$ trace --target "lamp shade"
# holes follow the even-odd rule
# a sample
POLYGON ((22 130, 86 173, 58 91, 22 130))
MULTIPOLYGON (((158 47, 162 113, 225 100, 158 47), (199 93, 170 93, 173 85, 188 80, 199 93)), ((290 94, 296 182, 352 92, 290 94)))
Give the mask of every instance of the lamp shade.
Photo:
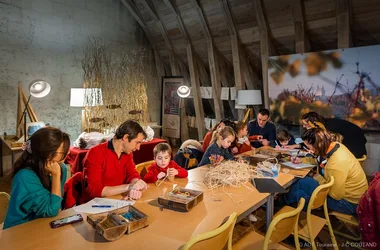
POLYGON ((102 97, 102 93, 100 88, 71 88, 70 99, 70 106, 75 107, 96 106, 103 105, 102 97))
POLYGON ((182 98, 185 98, 189 96, 191 92, 189 87, 185 85, 180 86, 177 90, 177 94, 182 98))
POLYGON ((238 101, 237 99, 238 105, 261 105, 262 103, 261 90, 239 90, 238 93, 238 101))
POLYGON ((44 97, 48 95, 51 89, 50 84, 43 80, 33 80, 29 85, 29 89, 30 95, 34 96, 32 97, 40 98, 44 97))

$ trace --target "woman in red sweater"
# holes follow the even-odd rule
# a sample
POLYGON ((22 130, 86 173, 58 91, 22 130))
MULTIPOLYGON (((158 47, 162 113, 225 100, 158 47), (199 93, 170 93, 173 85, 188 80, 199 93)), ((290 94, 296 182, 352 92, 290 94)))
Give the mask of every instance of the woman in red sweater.
POLYGON ((167 174, 169 178, 176 176, 182 178, 187 178, 188 174, 187 170, 179 166, 175 161, 171 160, 172 149, 169 144, 165 143, 160 143, 155 146, 153 151, 154 155, 155 161, 149 168, 147 173, 144 177, 144 181, 148 183, 153 183, 160 179, 164 178, 167 174))

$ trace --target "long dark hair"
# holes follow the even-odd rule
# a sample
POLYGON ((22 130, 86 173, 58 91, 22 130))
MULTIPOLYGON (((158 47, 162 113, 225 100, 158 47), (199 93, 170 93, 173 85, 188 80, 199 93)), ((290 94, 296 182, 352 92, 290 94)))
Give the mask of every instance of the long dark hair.
POLYGON ((315 155, 323 157, 326 157, 328 148, 333 140, 330 135, 329 132, 321 128, 312 128, 310 129, 305 131, 301 138, 305 141, 306 141, 314 147, 315 151, 315 155))
POLYGON ((17 160, 14 165, 14 171, 12 175, 14 177, 21 169, 29 168, 35 172, 41 181, 44 187, 49 190, 50 184, 49 178, 45 169, 45 165, 47 161, 55 157, 56 153, 58 149, 61 145, 63 143, 64 152, 61 161, 65 158, 69 150, 70 146, 70 138, 68 134, 56 128, 50 127, 45 127, 36 131, 28 140, 30 143, 30 149, 25 149, 21 156, 17 160))

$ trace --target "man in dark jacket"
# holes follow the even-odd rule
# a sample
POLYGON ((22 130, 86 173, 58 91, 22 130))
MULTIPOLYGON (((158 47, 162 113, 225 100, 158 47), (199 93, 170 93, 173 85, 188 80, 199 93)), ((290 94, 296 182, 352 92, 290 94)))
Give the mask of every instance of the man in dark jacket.
POLYGON ((268 146, 272 143, 275 143, 276 135, 276 129, 273 123, 269 122, 269 110, 264 108, 260 109, 256 119, 249 122, 248 125, 248 134, 249 136, 256 135, 260 135, 264 138, 257 141, 251 142, 251 145, 256 148, 263 146, 268 146))

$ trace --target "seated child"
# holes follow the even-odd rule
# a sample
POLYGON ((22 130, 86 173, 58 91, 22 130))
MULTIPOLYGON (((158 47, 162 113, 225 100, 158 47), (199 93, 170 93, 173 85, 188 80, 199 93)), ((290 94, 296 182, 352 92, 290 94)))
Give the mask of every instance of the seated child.
POLYGON ((233 128, 226 126, 218 132, 216 140, 206 149, 206 151, 203 156, 201 161, 198 166, 201 166, 206 165, 211 163, 215 164, 224 160, 224 159, 233 160, 235 159, 233 155, 231 153, 228 148, 230 147, 232 142, 235 140, 235 136, 236 134, 233 128))
POLYGON ((232 153, 235 154, 240 154, 254 149, 251 145, 250 141, 247 135, 248 135, 248 133, 247 124, 240 121, 236 123, 236 134, 237 132, 235 147, 232 148, 232 153))
POLYGON ((147 173, 144 177, 144 181, 148 183, 153 183, 160 179, 164 178, 165 176, 172 177, 177 176, 181 178, 187 178, 188 174, 187 170, 178 166, 178 164, 171 159, 172 150, 169 144, 165 143, 160 143, 155 146, 153 151, 154 155, 155 162, 149 168, 147 173))
POLYGON ((295 143, 294 138, 287 130, 283 129, 277 131, 276 136, 275 145, 271 145, 277 149, 296 149, 300 148, 300 145, 296 144, 295 143))

